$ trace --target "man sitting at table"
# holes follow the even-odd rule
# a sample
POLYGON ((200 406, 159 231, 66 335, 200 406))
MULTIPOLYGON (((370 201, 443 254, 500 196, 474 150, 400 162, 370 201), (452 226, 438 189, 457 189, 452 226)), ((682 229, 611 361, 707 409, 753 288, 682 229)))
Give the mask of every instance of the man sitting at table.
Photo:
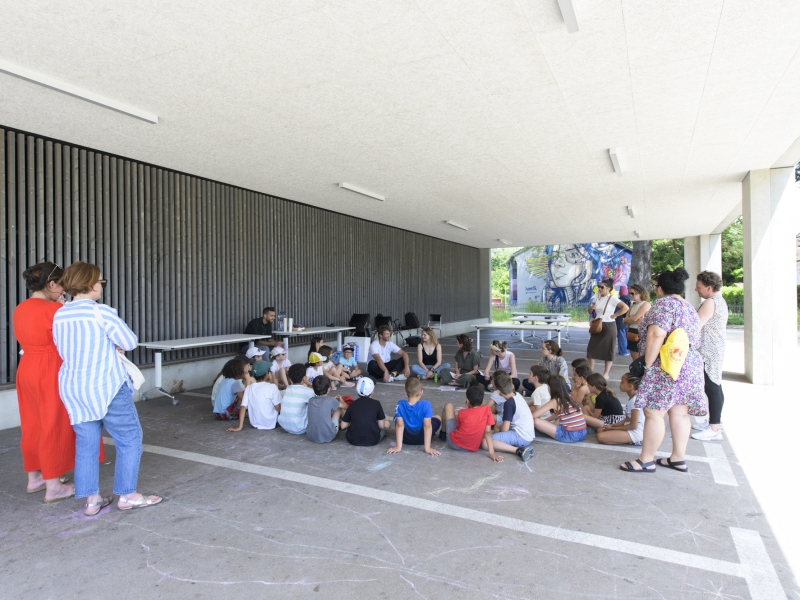
MULTIPOLYGON (((272 336, 273 332, 272 325, 276 316, 276 312, 274 307, 267 307, 263 309, 261 318, 256 318, 250 321, 245 328, 244 333, 250 335, 257 335, 272 336)), ((265 337, 264 339, 259 339, 254 342, 258 346, 263 346, 273 347, 279 345, 283 345, 282 341, 265 337)))
POLYGON ((410 375, 408 354, 391 341, 392 329, 387 325, 383 325, 378 328, 378 338, 370 345, 368 353, 369 359, 367 370, 370 376, 382 382, 403 381, 410 375), (393 353, 401 356, 395 359, 391 358, 393 353))

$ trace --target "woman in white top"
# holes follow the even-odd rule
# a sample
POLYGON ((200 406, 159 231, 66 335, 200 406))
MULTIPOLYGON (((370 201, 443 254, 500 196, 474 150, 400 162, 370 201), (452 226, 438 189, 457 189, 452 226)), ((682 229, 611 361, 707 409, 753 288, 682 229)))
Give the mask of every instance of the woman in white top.
POLYGON ((638 284, 633 284, 630 288, 630 295, 633 301, 627 316, 623 320, 623 324, 628 325, 627 346, 628 350, 631 354, 632 360, 636 360, 639 356, 638 348, 639 338, 639 333, 638 324, 651 307, 649 300, 649 295, 643 286, 638 284))
POLYGON ((488 389, 491 384, 491 378, 492 372, 496 370, 503 371, 510 375, 516 392, 521 384, 517 374, 515 354, 507 349, 507 341, 494 340, 490 346, 491 354, 484 370, 484 376, 476 375, 478 382, 482 384, 488 389))
POLYGON ((602 328, 599 333, 591 335, 587 350, 587 357, 590 369, 594 370, 595 360, 601 360, 605 361, 604 377, 608 380, 614 357, 614 350, 617 334, 615 318, 628 312, 629 307, 616 296, 612 294, 614 283, 612 279, 606 279, 598 285, 598 290, 588 311, 592 315, 591 319, 602 319, 602 328))

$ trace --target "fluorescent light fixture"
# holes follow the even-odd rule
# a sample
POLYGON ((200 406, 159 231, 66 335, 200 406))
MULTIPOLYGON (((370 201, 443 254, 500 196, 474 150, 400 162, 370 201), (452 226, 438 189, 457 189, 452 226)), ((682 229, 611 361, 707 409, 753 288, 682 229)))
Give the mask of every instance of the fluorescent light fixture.
POLYGON ((633 206, 631 205, 629 205, 626 207, 628 215, 632 218, 634 218, 634 213, 633 206))
POLYGON ((87 101, 134 117, 152 123, 158 123, 158 116, 153 113, 139 109, 61 81, 46 75, 40 74, 25 68, 14 65, 0 59, 0 71, 37 84, 87 101))
POLYGON ((563 18, 569 33, 574 33, 580 31, 575 4, 575 0, 558 0, 558 4, 563 18))
POLYGON ((510 245, 513 243, 510 241, 505 239, 500 238, 498 241, 506 245, 510 245))
POLYGON ((385 196, 375 193, 355 185, 348 183, 343 182, 338 184, 340 188, 343 188, 354 192, 360 194, 376 199, 380 201, 385 201, 385 196))
POLYGON ((613 166, 614 170, 620 178, 622 175, 622 170, 620 164, 618 151, 615 147, 608 150, 609 156, 613 166))
POLYGON ((467 231, 469 230, 467 226, 462 225, 450 220, 446 220, 445 223, 457 228, 467 231))
POLYGON ((638 231, 634 231, 634 234, 636 238, 640 238, 640 235, 638 231))

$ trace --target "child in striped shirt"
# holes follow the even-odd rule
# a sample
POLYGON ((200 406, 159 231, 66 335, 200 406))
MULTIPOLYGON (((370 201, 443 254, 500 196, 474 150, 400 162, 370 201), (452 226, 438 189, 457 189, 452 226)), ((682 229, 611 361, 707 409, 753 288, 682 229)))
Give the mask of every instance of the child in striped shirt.
POLYGON ((550 376, 547 381, 550 392, 551 400, 539 408, 533 413, 535 429, 561 442, 568 443, 580 442, 587 436, 586 423, 581 405, 572 398, 562 378, 558 376, 550 376), (554 411, 555 423, 541 417, 550 410, 554 411))
POLYGON ((307 415, 308 403, 311 398, 315 396, 305 377, 306 369, 305 364, 297 363, 289 367, 288 374, 290 384, 284 393, 281 403, 281 411, 278 417, 278 425, 288 433, 299 435, 306 432, 308 421, 307 415))

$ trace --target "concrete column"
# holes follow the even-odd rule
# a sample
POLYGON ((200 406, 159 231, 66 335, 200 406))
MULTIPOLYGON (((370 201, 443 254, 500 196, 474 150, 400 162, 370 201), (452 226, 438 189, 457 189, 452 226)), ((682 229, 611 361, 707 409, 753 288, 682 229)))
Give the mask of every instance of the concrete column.
POLYGON ((694 290, 696 278, 699 273, 706 270, 722 274, 721 255, 721 234, 709 234, 684 238, 684 267, 688 272, 690 276, 686 283, 687 288, 685 297, 694 306, 699 306, 700 298, 694 290))
POLYGON ((794 168, 752 170, 744 179, 742 193, 745 305, 744 309, 745 331, 745 375, 752 383, 762 385, 785 385, 796 379, 797 332, 795 255, 797 212, 800 201, 800 189, 795 185, 794 168))

